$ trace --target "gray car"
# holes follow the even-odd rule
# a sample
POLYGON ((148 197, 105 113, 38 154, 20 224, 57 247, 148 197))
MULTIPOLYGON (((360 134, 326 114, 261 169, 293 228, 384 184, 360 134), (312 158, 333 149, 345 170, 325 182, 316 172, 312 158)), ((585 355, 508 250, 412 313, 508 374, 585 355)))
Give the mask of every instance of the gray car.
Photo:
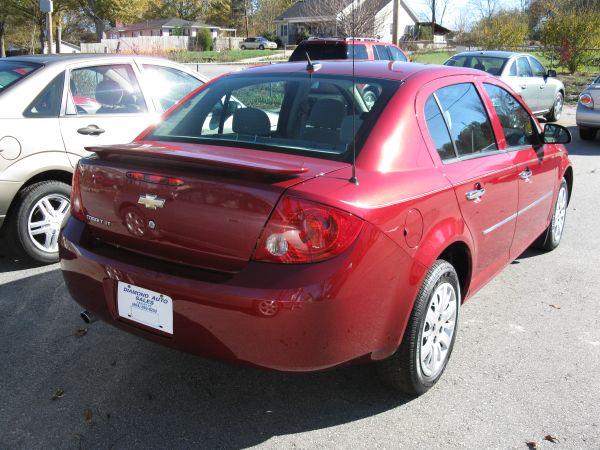
POLYGON ((556 78, 556 72, 552 70, 546 70, 537 58, 529 54, 500 51, 475 51, 460 53, 451 57, 443 65, 468 67, 484 71, 501 79, 514 89, 524 100, 536 116, 542 116, 551 122, 557 121, 561 116, 564 103, 565 91, 563 83, 556 78))
POLYGON ((242 50, 251 49, 256 49, 260 50, 269 49, 277 49, 277 43, 270 41, 263 37, 249 37, 245 39, 240 43, 240 47, 242 50))
POLYGON ((581 139, 586 140, 594 140, 600 128, 600 75, 580 94, 577 108, 576 117, 576 121, 581 139))
POLYGON ((73 169, 80 157, 91 155, 84 149, 89 146, 130 142, 147 127, 159 120, 162 113, 185 95, 202 84, 207 79, 183 66, 158 58, 111 55, 41 55, 0 59, 0 231, 4 238, 1 245, 41 263, 57 261, 59 227, 70 206, 70 186, 73 169))

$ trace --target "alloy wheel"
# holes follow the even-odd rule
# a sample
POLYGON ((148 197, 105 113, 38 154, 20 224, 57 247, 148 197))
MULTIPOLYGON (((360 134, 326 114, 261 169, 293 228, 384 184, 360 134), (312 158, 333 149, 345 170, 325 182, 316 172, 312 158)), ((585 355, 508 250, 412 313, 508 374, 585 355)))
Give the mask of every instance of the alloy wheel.
POLYGON ((556 242, 560 241, 564 227, 566 214, 567 204, 567 191, 566 186, 562 185, 559 191, 557 200, 555 208, 554 217, 552 223, 552 230, 554 241, 556 242))
POLYGON ((28 220, 28 233, 31 240, 35 247, 42 251, 49 253, 56 253, 58 250, 58 238, 62 222, 64 218, 69 211, 70 201, 67 197, 59 194, 49 194, 40 199, 32 208, 28 220))

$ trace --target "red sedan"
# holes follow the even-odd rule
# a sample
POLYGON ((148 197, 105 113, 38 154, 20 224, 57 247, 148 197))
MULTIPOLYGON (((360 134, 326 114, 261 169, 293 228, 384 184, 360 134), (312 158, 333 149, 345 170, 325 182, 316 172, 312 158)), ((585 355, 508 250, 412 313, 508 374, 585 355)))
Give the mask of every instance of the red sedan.
POLYGON ((560 244, 574 175, 563 143, 571 141, 569 132, 557 124, 540 125, 520 98, 499 79, 470 69, 387 62, 356 62, 354 77, 351 62, 308 63, 304 62, 258 67, 216 79, 188 96, 131 144, 92 148, 97 155, 81 160, 74 174, 71 217, 64 224, 60 240, 61 267, 70 293, 83 308, 85 320, 102 319, 122 329, 172 347, 211 357, 285 371, 312 371, 360 360, 376 361, 384 378, 408 394, 422 394, 440 378, 453 348, 461 304, 532 244, 549 251, 560 244), (365 102, 358 85, 378 86, 376 102, 365 102))

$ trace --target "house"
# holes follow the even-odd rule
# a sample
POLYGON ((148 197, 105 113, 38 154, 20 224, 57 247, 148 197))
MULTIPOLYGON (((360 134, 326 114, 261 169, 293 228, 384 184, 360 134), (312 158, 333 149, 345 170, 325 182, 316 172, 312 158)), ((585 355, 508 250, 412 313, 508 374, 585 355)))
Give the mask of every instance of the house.
MULTIPOLYGON (((351 17, 353 4, 356 8, 363 2, 369 2, 368 10, 374 14, 371 37, 376 37, 384 41, 391 42, 393 38, 393 0, 336 0, 342 7, 341 12, 330 12, 332 3, 330 0, 302 0, 297 2, 281 14, 275 21, 277 35, 284 45, 296 44, 298 39, 304 35, 323 36, 340 36, 338 25, 341 17, 351 17)), ((398 23, 398 37, 412 36, 416 25, 420 20, 404 0, 399 0, 398 23)))
POLYGON ((118 24, 107 32, 108 39, 117 39, 125 37, 156 36, 186 36, 195 37, 199 29, 209 29, 213 38, 229 36, 236 33, 236 29, 230 28, 224 28, 214 25, 174 18, 168 19, 150 20, 126 25, 118 24))
POLYGON ((437 23, 433 24, 433 27, 431 21, 428 22, 417 22, 417 23, 414 29, 414 33, 411 40, 427 40, 431 41, 435 44, 447 44, 447 36, 453 31, 437 23), (433 34, 431 31, 432 27, 433 29, 433 34))

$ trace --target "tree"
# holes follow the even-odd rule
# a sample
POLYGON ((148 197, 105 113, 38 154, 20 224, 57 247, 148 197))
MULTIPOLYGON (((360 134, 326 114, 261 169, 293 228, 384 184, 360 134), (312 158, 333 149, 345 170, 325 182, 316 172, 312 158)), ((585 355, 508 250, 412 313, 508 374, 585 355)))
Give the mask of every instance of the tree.
POLYGON ((315 30, 311 30, 312 33, 326 33, 333 28, 340 37, 358 36, 372 37, 379 26, 377 16, 381 2, 369 0, 362 1, 358 0, 354 0, 350 3, 346 0, 331 0, 324 2, 313 0, 305 0, 307 15, 317 18, 322 25, 317 26, 315 30))
POLYGON ((449 0, 423 0, 425 5, 428 7, 431 13, 430 17, 432 22, 442 24, 449 2, 449 0))
POLYGON ((484 17, 477 23, 473 31, 473 38, 478 45, 486 49, 510 49, 516 47, 522 46, 528 36, 529 31, 527 15, 515 10, 513 11, 502 11, 494 14, 490 17, 484 17))
POLYGON ((575 73, 580 67, 593 59, 595 55, 597 56, 600 45, 600 7, 596 4, 591 7, 579 8, 570 7, 551 16, 543 23, 541 31, 541 43, 553 57, 557 57, 560 65, 567 68, 570 73, 575 73))
POLYGON ((499 7, 499 0, 470 0, 469 3, 471 8, 474 12, 478 19, 486 19, 491 20, 498 11, 499 7))
POLYGON ((254 17, 254 23, 257 34, 265 35, 275 34, 275 19, 288 8, 296 2, 293 0, 261 0, 254 17))
POLYGON ((133 22, 141 19, 148 9, 149 0, 78 0, 79 6, 93 22, 98 41, 103 38, 106 27, 108 23, 119 21, 128 22, 133 22))

